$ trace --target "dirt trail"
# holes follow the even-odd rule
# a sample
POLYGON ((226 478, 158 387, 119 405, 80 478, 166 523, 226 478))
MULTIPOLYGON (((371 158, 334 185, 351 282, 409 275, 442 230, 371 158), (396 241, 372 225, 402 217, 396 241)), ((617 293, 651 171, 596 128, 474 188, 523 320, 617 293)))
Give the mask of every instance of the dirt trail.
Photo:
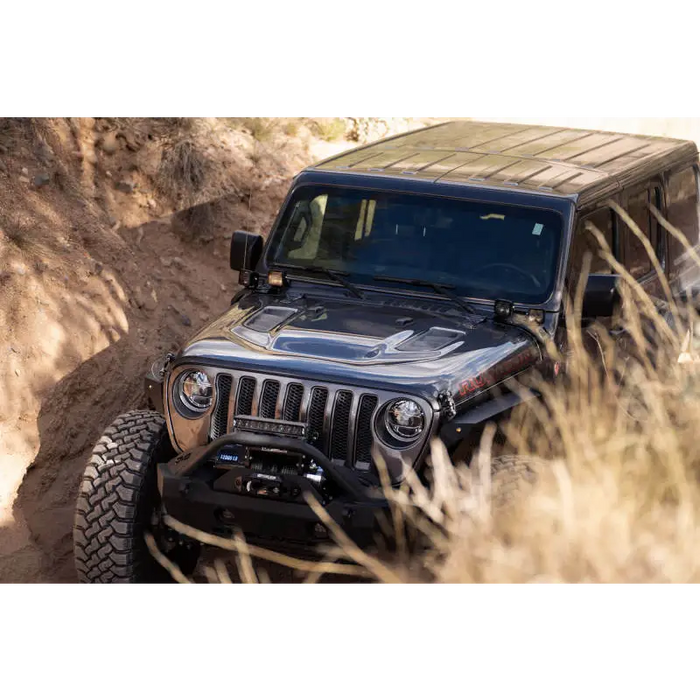
MULTIPOLYGON (((320 140, 306 125, 262 124, 260 119, 232 125, 229 120, 189 120, 0 120, 0 369, 0 582, 74 582, 71 535, 74 501, 89 452, 104 428, 120 413, 143 405, 142 377, 156 357, 176 347, 227 307, 236 288, 234 274, 227 265, 230 233, 238 228, 267 233, 293 174, 307 164, 355 144, 320 140), (181 159, 172 161, 164 192, 161 165, 165 155, 174 153, 181 159), (188 206, 184 214, 170 215, 188 206)), ((391 126, 356 120, 352 125, 365 138, 381 137, 391 126)), ((394 130, 407 128, 402 120, 394 130)))

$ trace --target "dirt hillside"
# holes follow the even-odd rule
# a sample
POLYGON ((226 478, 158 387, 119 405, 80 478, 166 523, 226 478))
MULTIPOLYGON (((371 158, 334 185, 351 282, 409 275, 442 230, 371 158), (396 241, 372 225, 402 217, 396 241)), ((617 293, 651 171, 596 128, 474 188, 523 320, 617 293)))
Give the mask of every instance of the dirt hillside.
POLYGON ((422 124, 419 120, 341 119, 165 119, 86 119, 0 120, 0 395, 0 582, 74 582, 71 533, 75 496, 88 453, 105 426, 121 412, 143 405, 142 377, 158 354, 177 347, 200 326, 226 309, 236 288, 234 274, 228 269, 228 243, 235 228, 267 233, 292 176, 306 164, 363 142, 422 124))

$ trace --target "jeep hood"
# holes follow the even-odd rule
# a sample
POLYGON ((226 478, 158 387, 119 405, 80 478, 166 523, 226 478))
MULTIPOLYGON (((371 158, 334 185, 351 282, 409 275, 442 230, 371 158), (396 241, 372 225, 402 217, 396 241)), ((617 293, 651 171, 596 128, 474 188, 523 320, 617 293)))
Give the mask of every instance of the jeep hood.
POLYGON ((482 316, 470 315, 453 305, 430 300, 381 295, 363 300, 321 295, 288 296, 248 295, 232 306, 223 316, 196 335, 183 349, 176 363, 191 362, 359 386, 375 387, 419 394, 434 400, 443 392, 449 392, 459 403, 536 363, 540 358, 539 347, 529 333, 516 327, 498 324, 482 316))

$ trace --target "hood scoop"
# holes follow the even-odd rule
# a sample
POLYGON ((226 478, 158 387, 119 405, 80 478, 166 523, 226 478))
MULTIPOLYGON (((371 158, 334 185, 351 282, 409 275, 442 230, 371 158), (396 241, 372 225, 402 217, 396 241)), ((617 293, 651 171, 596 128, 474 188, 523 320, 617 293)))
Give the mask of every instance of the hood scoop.
POLYGON ((463 340, 465 335, 462 331, 433 327, 424 332, 412 335, 409 339, 399 344, 396 349, 401 352, 411 352, 415 353, 436 352, 463 340))
POLYGON ((411 330, 400 332, 386 339, 369 350, 364 356, 365 360, 375 360, 401 362, 430 361, 438 359, 453 352, 462 346, 466 335, 463 331, 433 327, 425 331, 417 333, 411 330))
POLYGON ((298 313, 297 309, 285 307, 266 306, 246 320, 243 326, 257 332, 268 333, 277 327, 281 325, 298 313))
POLYGON ((293 317, 299 313, 297 309, 286 307, 266 306, 256 312, 241 325, 231 328, 231 333, 260 346, 265 347, 272 341, 271 332, 286 323, 293 317))

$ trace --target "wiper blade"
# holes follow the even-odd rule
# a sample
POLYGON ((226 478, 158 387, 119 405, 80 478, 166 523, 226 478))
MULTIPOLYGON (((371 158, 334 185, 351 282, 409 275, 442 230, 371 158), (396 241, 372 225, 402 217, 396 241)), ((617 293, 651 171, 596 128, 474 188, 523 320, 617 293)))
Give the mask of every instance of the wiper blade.
POLYGON ((353 294, 357 298, 364 299, 362 292, 354 285, 344 278, 348 273, 333 270, 318 266, 300 266, 288 264, 275 264, 274 266, 279 268, 295 270, 305 272, 321 273, 326 275, 330 279, 340 284, 353 294))
POLYGON ((398 278, 382 276, 375 276, 373 279, 377 281, 408 284, 408 285, 433 289, 435 292, 452 301, 471 314, 478 315, 475 309, 455 293, 450 291, 454 287, 426 281, 407 278, 398 278))

